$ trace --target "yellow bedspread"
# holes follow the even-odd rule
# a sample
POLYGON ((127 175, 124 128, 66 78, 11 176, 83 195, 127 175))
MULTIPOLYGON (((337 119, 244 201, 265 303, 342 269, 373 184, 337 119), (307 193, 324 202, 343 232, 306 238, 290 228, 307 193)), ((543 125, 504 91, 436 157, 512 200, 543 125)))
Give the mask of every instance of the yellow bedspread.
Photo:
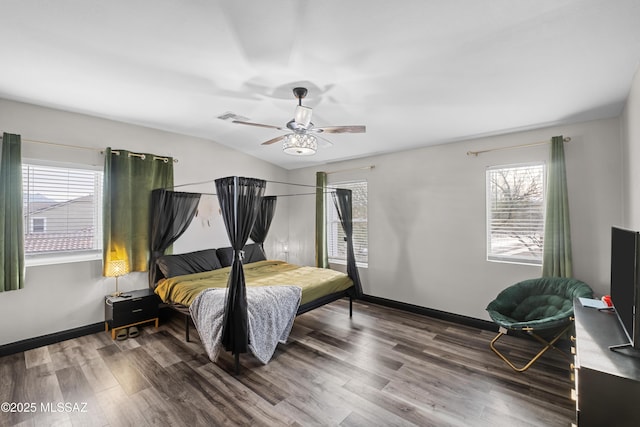
MULTIPOLYGON (((300 306, 327 295, 348 289, 354 284, 346 274, 334 270, 303 266, 299 266, 276 260, 268 260, 245 264, 244 267, 245 279, 247 286, 290 285, 300 286, 302 290, 302 297, 300 306)), ((174 277, 160 280, 155 291, 165 303, 176 303, 189 306, 201 291, 208 288, 226 288, 230 271, 230 266, 216 270, 174 277)))

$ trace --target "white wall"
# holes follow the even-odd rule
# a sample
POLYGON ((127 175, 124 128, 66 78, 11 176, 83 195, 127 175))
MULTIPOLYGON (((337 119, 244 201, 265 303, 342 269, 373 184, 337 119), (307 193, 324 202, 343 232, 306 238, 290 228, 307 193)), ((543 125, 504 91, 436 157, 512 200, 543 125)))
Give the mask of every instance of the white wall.
MULTIPOLYGON (((371 295, 476 318, 489 319, 485 311, 486 304, 502 289, 520 280, 541 276, 541 267, 490 262, 486 261, 485 169, 490 166, 549 160, 549 145, 491 152, 474 157, 465 155, 467 151, 510 146, 548 140, 553 136, 561 134, 573 138, 565 147, 569 190, 574 262, 574 275, 590 284, 598 294, 608 293, 610 226, 621 222, 622 214, 620 119, 609 119, 480 139, 331 164, 323 168, 310 168, 290 171, 289 181, 313 185, 317 169, 329 172, 371 165, 376 167, 369 171, 351 172, 368 180, 369 202, 369 267, 362 275, 364 292, 371 295)), ((314 259, 313 244, 314 213, 312 200, 291 199, 290 241, 292 261, 312 264, 314 259)), ((330 180, 339 181, 344 177, 330 174, 330 180)))
MULTIPOLYGON (((315 185, 315 170, 336 171, 370 165, 376 166, 373 170, 329 175, 330 183, 364 176, 369 182, 369 268, 361 272, 365 293, 372 295, 487 320, 484 307, 501 289, 519 280, 540 275, 540 267, 493 263, 485 261, 485 170, 488 166, 548 160, 548 146, 499 151, 472 157, 466 156, 466 151, 543 141, 560 134, 572 137, 572 142, 565 145, 570 197, 575 275, 588 283, 600 294, 608 293, 610 226, 620 224, 640 229, 640 190, 628 184, 625 195, 629 198, 623 223, 622 182, 638 182, 640 168, 623 173, 623 140, 626 152, 624 164, 637 164, 640 160, 640 82, 637 76, 623 117, 486 138, 332 164, 325 167, 287 171, 209 141, 0 99, 0 130, 20 134, 26 139, 50 141, 102 149, 107 146, 174 156, 180 160, 175 166, 175 184, 204 181, 227 175, 246 175, 272 180, 315 185)), ((0 345, 103 321, 103 297, 114 289, 114 280, 101 277, 101 262, 95 261, 28 268, 25 290, 0 293, 0 345)), ((290 262, 310 265, 314 264, 314 196, 279 198, 277 212, 267 243, 267 252, 282 257, 277 244, 288 241, 290 262)), ((208 217, 199 216, 175 247, 175 253, 211 247, 227 246, 227 239, 215 202, 208 217)), ((65 149, 24 142, 23 156, 101 165, 102 157, 98 151, 65 149)), ((120 278, 120 287, 125 290, 147 287, 146 274, 138 273, 120 278)), ((213 183, 181 188, 186 191, 214 192, 213 183)), ((268 186, 270 195, 285 193, 291 189, 268 186)))
MULTIPOLYGON (((174 171, 176 185, 204 181, 231 175, 241 175, 285 182, 287 174, 284 169, 227 148, 212 141, 164 132, 107 120, 0 99, 0 131, 23 135, 23 139, 45 141, 92 148, 97 150, 71 149, 27 142, 23 142, 23 157, 48 159, 53 161, 103 165, 103 157, 98 151, 108 146, 130 150, 172 156, 178 159, 174 171)), ((104 321, 104 296, 114 291, 114 279, 101 277, 101 261, 87 261, 67 264, 27 267, 25 289, 0 293, 0 345, 104 321)), ((209 222, 201 216, 195 219, 190 228, 175 245, 174 253, 207 248, 228 246, 228 241, 216 202, 212 206, 209 222)), ((278 201, 277 212, 265 246, 268 253, 274 253, 276 242, 288 240, 288 209, 286 198, 278 201)), ((140 289, 148 286, 146 273, 133 273, 120 278, 119 284, 122 290, 140 289)), ((214 183, 196 186, 182 187, 178 190, 215 193, 214 183)), ((268 185, 268 195, 281 190, 268 185)))

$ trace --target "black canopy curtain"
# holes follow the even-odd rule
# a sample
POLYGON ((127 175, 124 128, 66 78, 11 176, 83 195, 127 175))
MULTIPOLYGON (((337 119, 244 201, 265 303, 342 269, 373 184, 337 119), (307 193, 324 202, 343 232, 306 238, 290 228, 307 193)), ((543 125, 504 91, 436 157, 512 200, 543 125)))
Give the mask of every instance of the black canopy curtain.
POLYGON ((275 213, 277 198, 276 196, 265 196, 261 199, 259 212, 252 229, 250 236, 254 243, 259 244, 264 253, 264 242, 268 233, 273 218, 275 213))
POLYGON ((239 354, 247 352, 248 346, 248 325, 245 280, 242 262, 243 254, 242 250, 248 239, 258 214, 262 197, 266 187, 266 181, 257 179, 233 176, 215 180, 217 195, 226 229, 233 251, 233 259, 229 278, 224 317, 221 342, 225 349, 236 356, 236 372, 239 367, 239 354))
POLYGON ((352 280, 354 284, 355 294, 355 298, 360 298, 363 294, 362 287, 356 263, 353 242, 352 200, 352 191, 348 189, 337 189, 332 194, 335 206, 343 228, 346 237, 347 255, 347 274, 352 280))
POLYGON ((152 191, 151 197, 150 220, 150 237, 149 284, 152 288, 158 279, 159 275, 158 269, 156 265, 156 261, 160 256, 164 255, 166 250, 184 233, 195 216, 201 195, 197 193, 175 192, 163 189, 157 189, 152 191))

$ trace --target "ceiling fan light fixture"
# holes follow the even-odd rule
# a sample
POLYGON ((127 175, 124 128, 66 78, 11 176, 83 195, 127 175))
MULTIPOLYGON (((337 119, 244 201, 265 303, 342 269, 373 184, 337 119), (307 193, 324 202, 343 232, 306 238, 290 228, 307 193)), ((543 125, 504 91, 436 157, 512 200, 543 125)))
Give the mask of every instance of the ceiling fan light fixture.
POLYGON ((294 120, 297 124, 301 125, 305 128, 308 128, 311 122, 312 110, 311 108, 299 105, 296 108, 294 120))
MULTIPOLYGON (((337 134, 342 133, 363 133, 367 130, 364 125, 352 126, 335 126, 315 127, 311 121, 312 109, 302 105, 302 100, 307 94, 307 89, 302 87, 297 87, 292 90, 298 102, 295 112, 294 118, 287 122, 285 127, 271 125, 251 122, 246 120, 238 120, 233 113, 225 113, 221 118, 231 117, 233 123, 251 126, 285 131, 288 129, 291 133, 270 139, 262 143, 262 145, 270 145, 283 140, 283 151, 288 154, 300 156, 313 155, 317 150, 317 138, 312 134, 327 133, 337 134)), ((321 137, 331 146, 331 142, 330 142, 321 137)))
POLYGON ((308 155, 313 155, 317 150, 317 139, 314 135, 294 133, 285 136, 282 147, 284 152, 291 155, 297 155, 301 156, 308 155))

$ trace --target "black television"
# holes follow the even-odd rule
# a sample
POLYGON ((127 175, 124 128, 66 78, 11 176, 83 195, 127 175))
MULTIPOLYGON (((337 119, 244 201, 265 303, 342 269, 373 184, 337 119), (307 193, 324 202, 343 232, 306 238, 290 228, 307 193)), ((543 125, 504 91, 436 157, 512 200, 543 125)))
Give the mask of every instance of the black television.
POLYGON ((611 272, 610 293, 612 303, 618 318, 627 337, 628 342, 609 347, 614 351, 627 348, 640 351, 640 317, 638 311, 640 307, 640 292, 638 280, 639 256, 638 248, 640 232, 612 227, 611 234, 611 272))

